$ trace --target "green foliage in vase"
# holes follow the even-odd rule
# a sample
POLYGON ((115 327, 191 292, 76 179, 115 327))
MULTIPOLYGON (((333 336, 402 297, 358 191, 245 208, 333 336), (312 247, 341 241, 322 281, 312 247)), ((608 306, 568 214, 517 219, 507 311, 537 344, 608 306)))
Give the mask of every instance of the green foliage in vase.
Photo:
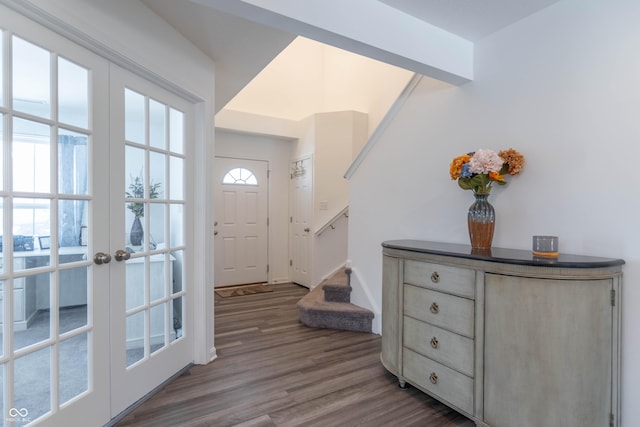
MULTIPOLYGON (((131 175, 131 182, 129 185, 129 191, 125 192, 126 197, 130 199, 141 199, 145 197, 144 190, 144 185, 142 177, 140 175, 135 177, 131 175)), ((135 201, 129 203, 127 207, 135 216, 136 219, 144 216, 144 202, 135 201)), ((153 183, 152 180, 148 187, 149 195, 148 194, 149 199, 155 199, 159 197, 160 191, 160 183, 153 183)))

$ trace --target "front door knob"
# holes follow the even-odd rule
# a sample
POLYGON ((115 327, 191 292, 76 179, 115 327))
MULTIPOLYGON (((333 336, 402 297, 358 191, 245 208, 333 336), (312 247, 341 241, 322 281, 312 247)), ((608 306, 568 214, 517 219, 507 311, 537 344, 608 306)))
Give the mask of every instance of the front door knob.
POLYGON ((94 255, 94 260, 95 264, 99 265, 104 264, 108 264, 111 260, 111 256, 108 254, 101 252, 99 252, 94 255))
POLYGON ((114 253, 115 260, 119 262, 129 260, 131 255, 128 251, 120 249, 114 253))

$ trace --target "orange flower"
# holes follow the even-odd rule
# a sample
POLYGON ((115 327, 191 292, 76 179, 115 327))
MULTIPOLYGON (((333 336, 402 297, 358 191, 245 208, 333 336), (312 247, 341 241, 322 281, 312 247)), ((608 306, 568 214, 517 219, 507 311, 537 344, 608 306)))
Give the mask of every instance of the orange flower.
POLYGON ((502 175, 498 172, 490 172, 488 173, 490 180, 497 181, 504 181, 504 176, 502 175))
POLYGON ((463 154, 453 159, 453 160, 450 166, 450 175, 452 180, 458 179, 462 170, 463 165, 469 162, 471 158, 471 156, 467 154, 463 154))
POLYGON ((502 150, 497 154, 509 165, 507 172, 510 175, 516 175, 520 173, 525 163, 525 159, 523 155, 514 149, 511 148, 507 150, 502 150))

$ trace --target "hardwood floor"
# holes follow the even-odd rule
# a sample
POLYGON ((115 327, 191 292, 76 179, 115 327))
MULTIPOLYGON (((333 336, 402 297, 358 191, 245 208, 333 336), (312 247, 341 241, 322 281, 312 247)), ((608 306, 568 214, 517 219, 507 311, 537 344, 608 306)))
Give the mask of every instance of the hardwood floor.
POLYGON ((231 426, 254 427, 281 426, 474 426, 473 422, 413 388, 399 389, 395 377, 386 372, 379 361, 380 337, 373 334, 310 328, 298 323, 296 303, 308 290, 293 284, 273 284, 274 292, 225 298, 215 297, 215 337, 218 359, 206 366, 195 366, 172 382, 120 421, 116 426, 231 426))

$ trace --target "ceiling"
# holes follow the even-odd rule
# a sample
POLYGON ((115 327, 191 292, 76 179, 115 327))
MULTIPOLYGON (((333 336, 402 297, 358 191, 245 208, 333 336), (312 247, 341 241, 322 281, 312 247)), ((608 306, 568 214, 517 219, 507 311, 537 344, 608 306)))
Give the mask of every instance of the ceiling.
MULTIPOLYGON (((212 59, 216 65, 216 111, 222 108, 278 54, 294 40, 296 35, 234 15, 217 10, 213 1, 206 6, 195 0, 140 0, 148 7, 161 17, 212 59)), ((561 0, 364 0, 360 0, 364 6, 367 1, 378 1, 463 38, 474 42, 548 6, 561 0)))

